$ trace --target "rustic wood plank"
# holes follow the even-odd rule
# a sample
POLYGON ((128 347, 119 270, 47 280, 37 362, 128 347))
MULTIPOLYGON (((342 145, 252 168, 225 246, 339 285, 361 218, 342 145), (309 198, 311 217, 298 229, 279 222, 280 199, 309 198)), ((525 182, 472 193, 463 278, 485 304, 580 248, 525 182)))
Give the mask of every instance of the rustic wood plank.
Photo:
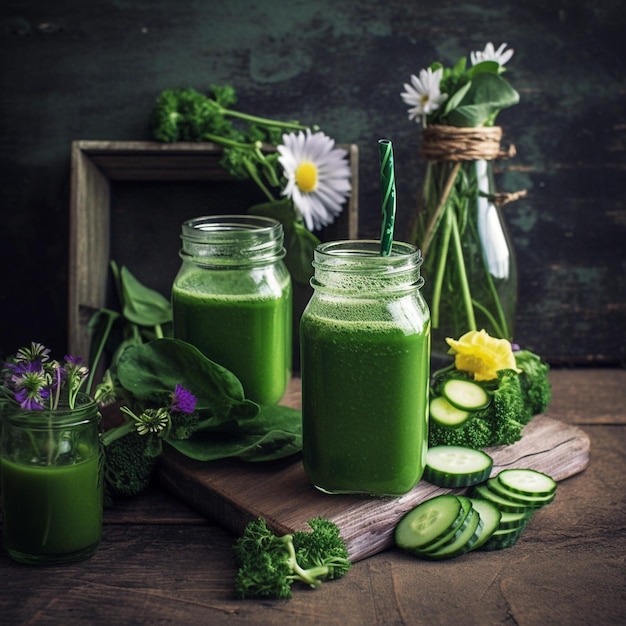
POLYGON ((108 180, 77 144, 73 144, 71 158, 71 191, 70 214, 68 322, 68 336, 69 352, 87 358, 89 354, 89 339, 87 331, 87 324, 94 311, 104 306, 108 271, 110 242, 109 238, 110 230, 109 210, 110 200, 110 185, 108 180))
MULTIPOLYGON (((240 533, 247 522, 259 516, 264 517, 273 528, 283 533, 306 528, 306 521, 316 515, 332 519, 340 528, 352 559, 357 561, 389 547, 393 540, 393 529, 403 514, 426 499, 442 493, 466 491, 437 488, 423 480, 407 494, 396 498, 376 498, 346 495, 329 495, 321 493, 307 479, 300 460, 285 460, 273 463, 256 464, 228 461, 207 464, 191 460, 170 449, 163 456, 157 470, 158 479, 166 489, 204 514, 236 533, 240 533)), ((492 475, 504 468, 530 468, 545 472, 558 481, 585 470, 589 460, 589 439, 582 430, 544 416, 538 416, 525 428, 522 440, 513 445, 487 449, 495 461, 492 475)))

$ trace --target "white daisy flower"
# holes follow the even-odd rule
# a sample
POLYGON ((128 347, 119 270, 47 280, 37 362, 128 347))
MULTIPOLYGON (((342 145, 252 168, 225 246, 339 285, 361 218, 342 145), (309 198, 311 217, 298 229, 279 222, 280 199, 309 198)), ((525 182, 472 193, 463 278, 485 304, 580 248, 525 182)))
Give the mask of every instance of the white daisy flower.
POLYGON ((305 132, 283 134, 283 144, 276 147, 280 155, 278 160, 283 168, 287 183, 281 194, 291 197, 302 215, 309 230, 313 231, 333 222, 336 216, 340 214, 344 202, 351 190, 350 169, 347 159, 347 151, 340 148, 334 148, 336 142, 321 132, 312 133, 309 129, 305 132))
POLYGON ((424 127, 426 125, 426 116, 436 110, 448 98, 447 94, 441 94, 440 89, 440 84, 443 71, 443 67, 434 71, 430 68, 420 70, 419 79, 416 75, 411 75, 411 84, 404 84, 405 91, 401 95, 405 103, 413 106, 409 111, 409 120, 415 119, 418 124, 421 115, 424 127))
POLYGON ((504 50, 508 44, 504 43, 496 50, 492 42, 488 42, 484 50, 469 53, 472 66, 484 61, 497 61, 502 67, 510 60, 514 53, 514 49, 504 50))

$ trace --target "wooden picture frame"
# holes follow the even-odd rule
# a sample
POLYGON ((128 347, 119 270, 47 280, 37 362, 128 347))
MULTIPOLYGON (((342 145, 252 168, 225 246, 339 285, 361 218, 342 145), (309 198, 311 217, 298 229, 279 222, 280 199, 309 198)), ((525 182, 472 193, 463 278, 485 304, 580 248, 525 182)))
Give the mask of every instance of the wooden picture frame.
MULTIPOLYGON (((76 140, 71 145, 70 229, 68 316, 68 353, 87 357, 89 353, 89 341, 88 322, 94 312, 106 305, 111 247, 111 215, 115 198, 113 189, 116 182, 169 183, 180 185, 200 183, 209 185, 229 183, 236 185, 243 183, 227 173, 220 165, 222 147, 212 143, 173 143, 76 140)), ((352 177, 352 193, 342 213, 333 224, 325 228, 320 238, 325 240, 342 239, 356 239, 358 235, 358 149, 355 144, 340 146, 348 151, 352 177)), ((239 211, 230 209, 231 213, 244 213, 248 207, 243 205, 239 211)))

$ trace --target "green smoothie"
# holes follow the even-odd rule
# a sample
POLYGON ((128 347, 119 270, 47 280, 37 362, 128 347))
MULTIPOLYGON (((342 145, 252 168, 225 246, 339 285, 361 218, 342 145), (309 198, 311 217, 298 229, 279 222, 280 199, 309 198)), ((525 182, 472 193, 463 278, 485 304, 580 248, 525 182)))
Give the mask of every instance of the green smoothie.
POLYGON ((429 325, 418 320, 413 324, 385 322, 325 318, 305 312, 301 324, 302 358, 303 444, 304 466, 308 477, 319 489, 333 493, 365 493, 381 495, 398 495, 408 492, 421 478, 424 468, 427 443, 427 413, 429 366, 429 325))
POLYGON ((4 535, 5 547, 9 551, 27 558, 32 554, 35 561, 45 561, 47 556, 54 562, 54 557, 75 554, 78 559, 95 549, 101 540, 103 500, 102 483, 100 479, 99 459, 97 455, 86 461, 64 466, 41 466, 20 464, 5 459, 1 460, 4 535))
POLYGON ((233 372, 241 381, 247 398, 261 404, 276 404, 284 394, 290 376, 292 356, 292 317, 291 287, 288 281, 273 293, 248 293, 229 295, 202 293, 188 281, 178 281, 173 286, 172 295, 174 326, 174 336, 195 346, 209 358, 233 372))

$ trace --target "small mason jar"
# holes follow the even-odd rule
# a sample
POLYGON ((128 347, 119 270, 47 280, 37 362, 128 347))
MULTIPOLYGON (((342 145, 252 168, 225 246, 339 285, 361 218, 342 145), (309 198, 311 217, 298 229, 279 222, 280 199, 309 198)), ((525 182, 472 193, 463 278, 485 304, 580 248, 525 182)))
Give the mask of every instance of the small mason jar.
POLYGON ((291 374, 292 348, 292 291, 290 275, 283 261, 284 254, 282 225, 274 219, 259 216, 224 215, 194 218, 182 224, 181 266, 172 286, 173 324, 173 337, 191 343, 210 359, 234 373, 242 384, 246 397, 260 404, 275 404, 282 398, 291 374))
POLYGON ((3 405, 0 444, 0 467, 4 545, 13 561, 31 564, 55 564, 80 560, 90 557, 95 553, 101 541, 103 514, 103 461, 98 428, 100 417, 97 403, 87 395, 79 393, 74 408, 60 406, 54 410, 34 411, 3 405))
POLYGON ((410 244, 394 242, 389 256, 381 256, 379 241, 364 240, 331 242, 318 245, 314 255, 313 295, 302 316, 300 329, 304 468, 309 479, 320 490, 330 493, 359 493, 375 495, 400 495, 414 487, 423 474, 427 447, 427 418, 429 375, 430 323, 429 310, 420 293, 422 282, 420 275, 421 256, 419 250, 410 244))

